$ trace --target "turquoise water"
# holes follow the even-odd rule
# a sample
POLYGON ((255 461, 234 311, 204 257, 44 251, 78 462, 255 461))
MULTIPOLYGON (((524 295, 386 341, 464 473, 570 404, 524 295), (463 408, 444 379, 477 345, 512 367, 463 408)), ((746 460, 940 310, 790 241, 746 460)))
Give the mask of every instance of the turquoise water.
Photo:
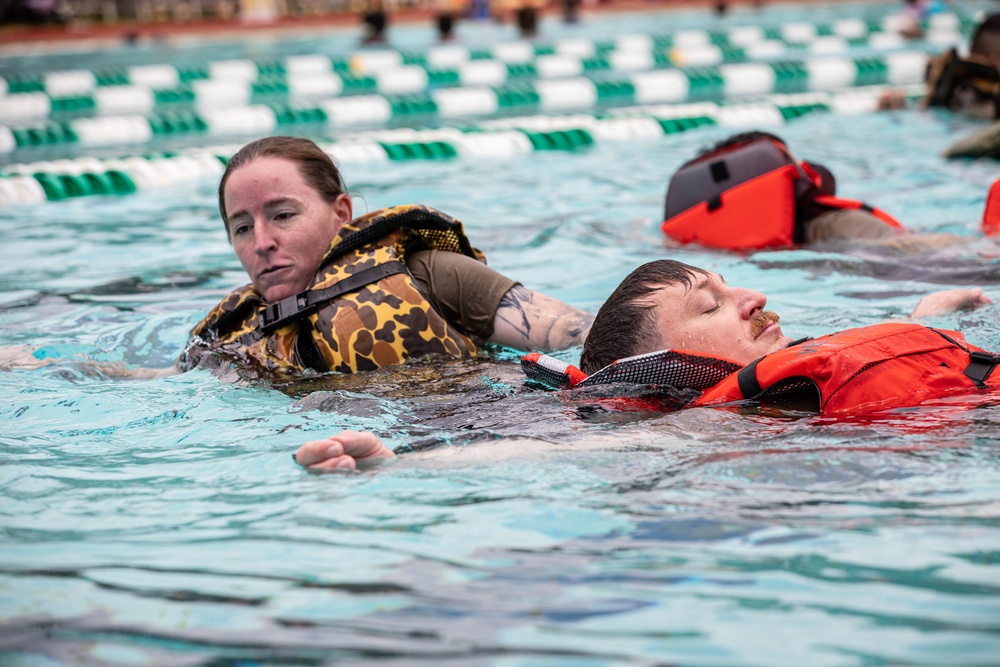
MULTIPOLYGON (((90 198, 1 210, 0 345, 29 344, 70 360, 34 371, 0 372, 0 663, 12 665, 654 665, 996 665, 1000 646, 1000 403, 957 398, 917 410, 845 422, 804 415, 696 409, 670 414, 621 414, 526 386, 512 351, 497 350, 468 362, 425 361, 366 375, 317 378, 277 385, 197 372, 153 381, 110 381, 71 359, 76 355, 143 366, 172 364, 193 325, 221 295, 245 279, 218 222, 213 181, 119 198, 90 198), (374 472, 347 476, 304 473, 289 456, 301 442, 347 428, 375 430, 392 445, 422 449, 374 472)), ((349 165, 346 175, 358 213, 401 202, 426 202, 460 218, 494 267, 534 288, 592 311, 638 263, 668 255, 722 272, 728 281, 766 292, 790 336, 815 335, 908 312, 922 293, 954 286, 981 285, 995 305, 930 322, 964 331, 970 342, 1000 350, 1000 264, 998 248, 975 235, 987 187, 1000 173, 995 162, 943 162, 939 151, 979 126, 954 116, 913 110, 857 117, 812 115, 776 129, 800 155, 831 167, 844 194, 882 206, 916 229, 967 235, 969 242, 920 260, 835 247, 740 256, 665 248, 657 228, 668 173, 728 130, 711 127, 643 142, 602 144, 570 153, 534 153, 501 160, 349 165)))

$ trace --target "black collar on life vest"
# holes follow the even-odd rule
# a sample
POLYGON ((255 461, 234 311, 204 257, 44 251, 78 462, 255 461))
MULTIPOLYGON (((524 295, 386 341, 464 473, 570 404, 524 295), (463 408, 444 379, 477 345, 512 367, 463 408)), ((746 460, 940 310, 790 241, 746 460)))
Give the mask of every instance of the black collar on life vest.
MULTIPOLYGON (((639 385, 677 390, 694 390, 696 394, 688 397, 694 400, 700 392, 719 383, 735 373, 744 398, 753 398, 765 393, 756 378, 756 366, 764 357, 756 360, 745 366, 733 361, 683 350, 667 349, 617 360, 588 376, 576 366, 542 353, 530 353, 521 358, 522 370, 530 381, 552 390, 573 389, 618 384, 639 385)), ((790 342, 789 348, 813 339, 806 337, 790 342)))
POLYGON ((522 358, 522 368, 529 380, 551 389, 567 389, 618 383, 649 385, 701 390, 714 385, 743 367, 739 364, 729 360, 701 355, 681 350, 667 349, 617 360, 589 376, 576 366, 541 353, 530 353, 522 358))

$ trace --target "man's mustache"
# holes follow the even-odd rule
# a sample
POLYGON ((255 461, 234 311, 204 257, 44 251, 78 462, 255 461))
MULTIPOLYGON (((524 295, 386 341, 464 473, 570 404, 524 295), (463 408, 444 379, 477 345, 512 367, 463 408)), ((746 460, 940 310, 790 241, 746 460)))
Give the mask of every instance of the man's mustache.
POLYGON ((772 311, 761 311, 752 320, 750 329, 751 337, 755 339, 763 330, 765 328, 772 323, 776 323, 780 322, 780 316, 776 313, 772 311))

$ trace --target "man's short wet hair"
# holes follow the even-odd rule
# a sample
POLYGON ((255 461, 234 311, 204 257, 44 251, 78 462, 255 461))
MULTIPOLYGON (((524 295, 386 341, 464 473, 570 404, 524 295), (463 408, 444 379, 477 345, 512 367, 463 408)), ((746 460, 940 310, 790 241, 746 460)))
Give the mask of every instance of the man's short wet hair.
POLYGON ((609 297, 598 312, 586 339, 579 366, 585 373, 591 374, 619 359, 654 351, 650 346, 659 338, 658 321, 654 305, 648 300, 649 295, 666 286, 683 284, 690 289, 698 275, 708 275, 706 270, 673 260, 656 260, 640 266, 627 276, 609 297))

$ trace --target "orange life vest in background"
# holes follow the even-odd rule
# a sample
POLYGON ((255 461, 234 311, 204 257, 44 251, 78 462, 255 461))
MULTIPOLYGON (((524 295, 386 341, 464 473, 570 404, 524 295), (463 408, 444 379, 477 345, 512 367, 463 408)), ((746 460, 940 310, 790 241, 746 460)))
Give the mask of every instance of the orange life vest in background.
POLYGON ((986 236, 993 236, 1000 235, 1000 179, 997 179, 990 188, 987 198, 983 219, 981 225, 981 229, 986 236))
POLYGON ((768 355, 744 367, 735 362, 680 350, 666 350, 620 360, 588 376, 574 366, 539 354, 526 355, 521 364, 530 379, 553 388, 574 388, 617 383, 699 390, 698 394, 683 407, 712 406, 748 399, 811 398, 822 415, 843 416, 916 405, 929 399, 978 390, 1000 391, 1000 357, 966 343, 962 334, 908 323, 891 323, 851 329, 814 339, 809 339, 768 355))
POLYGON ((833 197, 832 187, 825 188, 821 175, 807 163, 798 164, 784 145, 765 137, 726 147, 688 162, 675 173, 668 188, 662 231, 670 238, 683 243, 696 243, 710 247, 733 249, 753 249, 794 245, 803 241, 802 225, 813 204, 833 209, 866 209, 893 227, 902 226, 888 214, 857 201, 833 197))

